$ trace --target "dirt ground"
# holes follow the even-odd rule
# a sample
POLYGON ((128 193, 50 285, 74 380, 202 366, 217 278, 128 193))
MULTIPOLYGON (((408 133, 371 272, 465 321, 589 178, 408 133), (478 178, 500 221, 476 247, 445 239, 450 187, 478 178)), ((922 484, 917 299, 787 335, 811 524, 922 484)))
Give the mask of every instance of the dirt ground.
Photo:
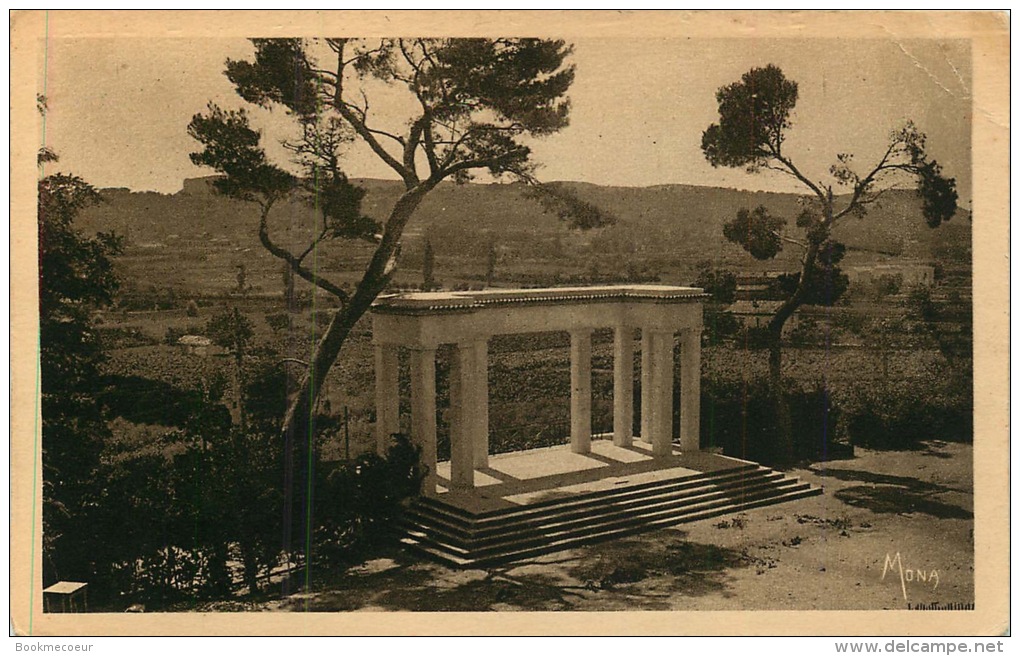
POLYGON ((853 459, 820 463, 790 472, 824 489, 824 495, 561 552, 496 568, 455 570, 396 549, 349 571, 331 576, 317 572, 320 583, 314 590, 259 604, 259 610, 310 611, 449 611, 841 609, 903 609, 916 604, 964 604, 974 602, 973 465, 971 445, 930 441, 915 451, 883 452, 859 449, 853 459))

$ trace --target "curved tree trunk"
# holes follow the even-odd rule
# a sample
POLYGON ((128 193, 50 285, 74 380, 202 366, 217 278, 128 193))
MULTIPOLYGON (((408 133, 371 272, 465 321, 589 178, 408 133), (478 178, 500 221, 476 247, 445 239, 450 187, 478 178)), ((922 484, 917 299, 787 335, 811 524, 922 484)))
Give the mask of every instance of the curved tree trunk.
POLYGON ((322 382, 337 359, 344 343, 357 323, 388 284, 395 270, 395 262, 403 229, 424 196, 437 183, 430 180, 409 188, 396 203, 386 223, 382 238, 356 290, 344 307, 336 312, 316 346, 310 365, 299 383, 298 390, 287 409, 281 427, 281 433, 284 449, 284 488, 283 549, 289 554, 303 552, 307 568, 311 558, 313 519, 313 498, 316 431, 314 413, 322 382))

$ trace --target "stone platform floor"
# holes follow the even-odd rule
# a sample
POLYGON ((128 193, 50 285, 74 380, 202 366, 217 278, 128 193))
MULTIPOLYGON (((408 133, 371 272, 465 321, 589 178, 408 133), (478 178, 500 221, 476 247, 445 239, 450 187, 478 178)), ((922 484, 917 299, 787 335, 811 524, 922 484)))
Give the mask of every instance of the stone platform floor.
POLYGON ((470 492, 450 491, 450 463, 446 461, 437 464, 437 500, 474 514, 518 507, 554 499, 562 499, 581 494, 664 480, 683 478, 700 474, 744 467, 752 462, 705 452, 682 453, 675 446, 673 455, 654 459, 651 453, 651 445, 635 437, 632 447, 618 447, 608 439, 592 439, 590 454, 572 453, 568 444, 489 456, 488 467, 475 470, 475 490, 470 492))

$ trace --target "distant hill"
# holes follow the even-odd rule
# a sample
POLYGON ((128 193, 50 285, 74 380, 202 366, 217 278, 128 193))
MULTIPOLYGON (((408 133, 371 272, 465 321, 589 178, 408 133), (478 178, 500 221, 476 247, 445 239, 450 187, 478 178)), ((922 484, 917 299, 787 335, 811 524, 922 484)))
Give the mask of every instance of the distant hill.
MULTIPOLYGON (((805 196, 686 185, 663 185, 648 187, 615 187, 573 182, 556 182, 618 217, 617 225, 587 233, 573 231, 524 194, 523 184, 441 184, 426 197, 405 233, 406 266, 413 266, 423 238, 427 233, 440 260, 482 260, 493 243, 521 266, 543 260, 578 267, 596 258, 610 262, 628 260, 654 263, 658 270, 692 271, 695 263, 706 259, 749 270, 790 268, 799 256, 795 249, 784 251, 776 262, 757 263, 722 237, 722 225, 741 208, 763 205, 792 223, 805 196)), ((274 261, 264 259, 256 235, 257 208, 215 194, 210 177, 189 179, 177 194, 135 193, 125 189, 106 189, 101 192, 107 202, 84 213, 79 224, 86 230, 112 230, 126 238, 130 253, 142 258, 139 249, 208 249, 217 243, 234 252, 249 253, 254 266, 269 266, 274 261)), ((930 260, 936 242, 970 242, 970 222, 963 210, 949 223, 934 231, 925 227, 917 197, 912 190, 892 190, 862 219, 846 218, 835 234, 852 249, 847 262, 869 262, 895 256, 930 260)), ((293 202, 274 210, 273 225, 280 241, 301 244, 315 225, 311 209, 293 202)), ((403 189, 397 180, 355 179, 367 192, 363 207, 365 213, 381 222, 403 189)), ((339 266, 356 266, 352 259, 367 257, 368 244, 329 251, 339 266)))

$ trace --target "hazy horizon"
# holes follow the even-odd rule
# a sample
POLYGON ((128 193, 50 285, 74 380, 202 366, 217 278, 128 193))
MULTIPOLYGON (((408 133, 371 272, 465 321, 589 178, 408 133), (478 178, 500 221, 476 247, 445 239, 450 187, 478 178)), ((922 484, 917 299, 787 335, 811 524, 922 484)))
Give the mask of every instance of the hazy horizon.
MULTIPOLYGON (((541 181, 545 184, 577 184, 598 186, 602 188, 643 189, 677 187, 691 187, 753 193, 769 193, 811 196, 810 190, 802 189, 789 189, 781 190, 754 188, 749 186, 690 183, 682 182, 638 185, 618 184, 608 184, 578 180, 547 179, 541 181)), ((155 193, 163 195, 173 195, 182 191, 185 182, 220 177, 215 172, 183 178, 177 189, 170 191, 161 191, 150 189, 135 189, 125 186, 96 186, 100 190, 126 190, 132 193, 155 193)), ((446 179, 439 184, 455 186, 461 185, 480 186, 525 184, 514 180, 495 180, 489 179, 475 180, 459 183, 446 179)), ((349 180, 356 184, 366 182, 380 182, 402 184, 400 180, 395 178, 360 176, 350 175, 349 180)), ((896 190, 910 192, 915 191, 911 186, 894 186, 896 190)), ((850 193, 846 191, 837 193, 837 197, 850 193)))

